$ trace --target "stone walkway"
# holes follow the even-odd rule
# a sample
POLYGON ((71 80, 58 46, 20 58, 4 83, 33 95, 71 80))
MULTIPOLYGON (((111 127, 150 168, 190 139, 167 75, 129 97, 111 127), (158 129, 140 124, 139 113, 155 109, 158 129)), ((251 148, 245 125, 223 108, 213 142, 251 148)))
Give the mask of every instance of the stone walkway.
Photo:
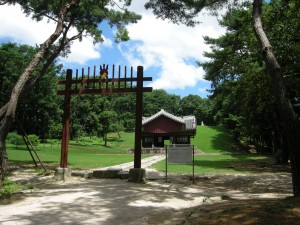
MULTIPOLYGON (((147 168, 155 163, 159 162, 160 161, 165 159, 165 155, 156 155, 154 156, 145 158, 141 160, 141 167, 143 168, 147 168)), ((129 170, 129 169, 134 167, 134 162, 128 162, 130 163, 125 163, 118 165, 107 167, 102 169, 116 169, 129 170)))
MULTIPOLYGON (((110 176, 115 176, 120 178, 123 179, 128 177, 128 171, 132 168, 134 168, 134 162, 127 162, 129 163, 125 163, 113 166, 96 169, 91 170, 87 170, 73 171, 71 173, 72 176, 77 176, 86 178, 90 178, 94 176, 95 171, 100 171, 100 174, 102 174, 101 170, 102 171, 111 171, 111 175, 106 175, 104 176, 109 176, 111 178, 110 176)), ((158 162, 165 159, 165 155, 156 155, 154 156, 145 158, 141 160, 141 167, 145 169, 158 162)), ((153 171, 155 170, 147 169, 147 178, 154 179, 160 178, 164 176, 163 174, 156 172, 153 171)))

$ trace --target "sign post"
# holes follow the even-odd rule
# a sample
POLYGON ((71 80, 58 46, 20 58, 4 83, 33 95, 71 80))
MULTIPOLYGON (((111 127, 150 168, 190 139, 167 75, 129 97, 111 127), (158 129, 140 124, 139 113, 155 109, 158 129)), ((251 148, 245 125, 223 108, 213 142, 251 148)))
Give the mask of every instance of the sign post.
POLYGON ((193 180, 194 183, 194 145, 184 144, 174 144, 172 145, 166 145, 166 183, 168 180, 167 181, 168 167, 168 161, 169 163, 182 164, 192 164, 193 170, 192 168, 193 180))

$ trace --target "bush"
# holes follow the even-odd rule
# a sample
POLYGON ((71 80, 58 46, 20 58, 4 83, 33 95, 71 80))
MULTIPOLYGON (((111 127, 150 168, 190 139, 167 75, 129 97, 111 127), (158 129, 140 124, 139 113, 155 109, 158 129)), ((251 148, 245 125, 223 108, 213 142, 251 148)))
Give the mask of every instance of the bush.
POLYGON ((15 144, 18 148, 18 144, 19 145, 23 143, 23 139, 21 135, 20 135, 15 132, 10 132, 12 133, 9 133, 7 137, 7 141, 12 144, 15 144))
POLYGON ((29 135, 28 134, 28 138, 32 145, 37 146, 40 142, 39 137, 37 135, 33 134, 29 135))
POLYGON ((90 137, 82 136, 78 138, 77 141, 82 142, 91 142, 92 139, 90 137))

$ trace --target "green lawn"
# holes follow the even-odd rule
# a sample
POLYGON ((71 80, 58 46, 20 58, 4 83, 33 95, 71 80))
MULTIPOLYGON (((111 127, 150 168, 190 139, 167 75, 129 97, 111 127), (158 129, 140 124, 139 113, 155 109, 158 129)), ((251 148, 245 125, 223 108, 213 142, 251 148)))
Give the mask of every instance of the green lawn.
MULTIPOLYGON (((135 155, 131 154, 127 154, 129 148, 133 148, 134 138, 134 133, 123 133, 120 139, 119 139, 117 134, 110 134, 108 137, 108 142, 107 146, 104 146, 104 140, 97 138, 90 138, 86 137, 81 139, 80 141, 72 140, 69 143, 68 162, 70 168, 79 168, 83 169, 105 167, 133 161, 135 155)), ((35 147, 39 156, 44 164, 58 166, 60 162, 61 146, 60 141, 54 140, 50 140, 51 143, 41 144, 35 147)), ((33 162, 31 157, 25 145, 17 146, 11 144, 7 144, 7 151, 9 160, 17 164, 32 164, 33 162)), ((148 157, 151 155, 142 155, 142 157, 148 157)))
POLYGON ((221 127, 215 126, 198 126, 197 128, 197 132, 196 136, 192 140, 192 144, 197 148, 201 150, 206 153, 231 153, 232 151, 232 141, 229 131, 221 127))
MULTIPOLYGON (((197 134, 192 141, 196 148, 212 155, 195 155, 195 174, 222 173, 249 172, 243 168, 242 164, 255 161, 259 162, 264 160, 268 157, 257 154, 233 154, 231 147, 233 146, 232 140, 228 131, 220 127, 197 126, 197 134)), ((134 133, 123 133, 120 139, 117 134, 110 134, 108 137, 108 145, 104 147, 104 142, 102 139, 85 137, 78 140, 71 140, 69 143, 68 163, 70 168, 81 168, 83 169, 105 167, 127 162, 133 161, 134 154, 127 154, 128 150, 134 146, 134 133)), ((36 149, 40 158, 46 165, 59 166, 61 150, 60 141, 56 140, 51 140, 46 144, 39 144, 36 149)), ((30 155, 25 146, 19 146, 17 149, 15 145, 8 144, 7 149, 9 160, 15 163, 33 163, 30 155)), ((192 169, 192 165, 172 164, 168 164, 169 172, 174 173, 191 173, 192 169)), ((165 171, 165 161, 162 161, 152 166, 161 171, 165 171)), ((142 157, 148 157, 151 155, 142 155, 142 157)))
MULTIPOLYGON (((267 158, 266 156, 249 154, 245 155, 233 154, 231 155, 228 154, 224 155, 196 155, 194 159, 194 164, 195 174, 223 174, 246 173, 252 173, 242 166, 245 163, 265 161, 267 158)), ((192 172, 192 164, 180 164, 168 163, 168 173, 191 174, 192 172)), ((164 160, 159 162, 152 166, 154 168, 162 172, 166 172, 166 161, 164 160)))
POLYGON ((77 141, 75 140, 70 140, 69 143, 69 148, 72 149, 76 149, 90 151, 96 151, 99 153, 107 154, 111 154, 118 153, 123 154, 128 152, 128 149, 132 149, 134 146, 134 133, 132 132, 124 132, 121 134, 121 138, 120 139, 118 135, 119 134, 115 133, 108 134, 108 137, 107 146, 104 146, 104 141, 102 138, 92 137, 93 138, 85 137, 77 141))
MULTIPOLYGON (((250 163, 261 163, 265 161, 268 157, 263 155, 255 154, 236 154, 236 152, 233 152, 233 148, 234 144, 229 132, 225 129, 221 127, 213 126, 198 126, 196 136, 192 139, 192 143, 195 147, 195 149, 199 149, 205 153, 208 153, 208 155, 196 155, 194 159, 195 163, 195 174, 210 174, 241 173, 247 173, 251 172, 245 167, 244 169, 243 164, 250 163)), ((192 174, 192 164, 176 164, 168 163, 168 172, 173 173, 192 174)), ((166 168, 166 164, 165 160, 151 166, 160 171, 165 172, 166 168)))

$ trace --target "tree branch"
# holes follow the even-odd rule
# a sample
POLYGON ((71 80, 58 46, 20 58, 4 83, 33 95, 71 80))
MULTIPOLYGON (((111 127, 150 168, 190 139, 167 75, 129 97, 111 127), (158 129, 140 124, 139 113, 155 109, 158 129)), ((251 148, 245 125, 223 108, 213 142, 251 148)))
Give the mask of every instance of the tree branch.
POLYGON ((1 107, 0 112, 0 122, 4 116, 6 112, 8 107, 8 103, 5 104, 5 105, 1 107))
MULTIPOLYGON (((51 20, 52 20, 57 23, 58 23, 58 20, 53 17, 50 16, 43 12, 39 12, 38 14, 37 12, 37 16, 40 16, 41 15, 46 17, 51 20)), ((29 9, 34 12, 34 9, 32 7, 28 6, 29 9)))

